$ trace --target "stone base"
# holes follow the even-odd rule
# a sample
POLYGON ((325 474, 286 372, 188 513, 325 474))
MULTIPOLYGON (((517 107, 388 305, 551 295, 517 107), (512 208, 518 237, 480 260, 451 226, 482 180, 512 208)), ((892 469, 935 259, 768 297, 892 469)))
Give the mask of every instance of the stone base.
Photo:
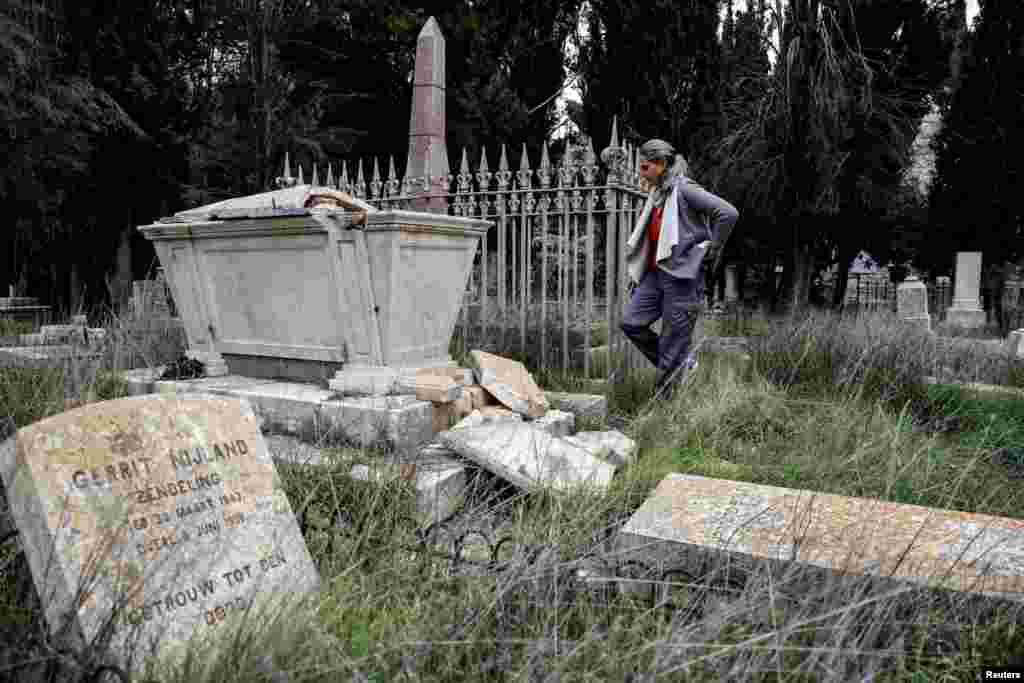
MULTIPOLYGON (((308 384, 285 382, 233 375, 193 380, 159 380, 166 367, 158 366, 151 369, 137 369, 123 373, 130 396, 164 392, 202 392, 242 397, 249 400, 269 431, 283 435, 337 434, 358 445, 372 445, 377 435, 399 450, 407 451, 434 438, 434 405, 407 395, 368 397, 338 397, 335 391, 308 384)), ((554 433, 575 432, 575 421, 583 417, 607 420, 607 398, 599 395, 546 392, 546 397, 553 406, 572 415, 550 411, 547 420, 541 419, 554 433)))
POLYGON ((419 371, 432 368, 456 367, 456 363, 450 359, 439 359, 432 362, 428 361, 421 364, 396 366, 365 366, 347 365, 336 372, 334 378, 327 383, 330 389, 346 395, 369 396, 383 396, 400 393, 402 380, 413 380, 419 371))
POLYGON ((325 388, 329 381, 343 367, 343 363, 335 363, 297 359, 275 358, 247 355, 222 354, 229 369, 229 374, 288 382, 312 383, 325 388))
POLYGON ((433 439, 433 405, 407 396, 336 398, 335 392, 306 384, 281 382, 231 375, 193 380, 161 381, 157 379, 162 373, 163 368, 132 370, 125 374, 130 394, 161 393, 208 393, 246 398, 262 421, 264 430, 272 433, 296 436, 312 442, 324 436, 327 440, 358 447, 384 446, 399 452, 409 452, 433 439))
POLYGON ((985 310, 950 307, 946 313, 946 324, 968 329, 975 329, 984 327, 986 324, 986 315, 985 310))
POLYGON ((49 367, 64 366, 90 361, 99 361, 102 356, 99 352, 81 345, 40 345, 27 347, 0 347, 0 366, 8 366, 40 369, 49 367))

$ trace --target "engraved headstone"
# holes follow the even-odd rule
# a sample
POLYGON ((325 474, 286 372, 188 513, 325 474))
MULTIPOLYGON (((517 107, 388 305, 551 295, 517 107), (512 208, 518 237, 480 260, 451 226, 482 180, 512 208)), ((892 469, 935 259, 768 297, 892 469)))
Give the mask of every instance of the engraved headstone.
POLYGON ((897 311, 899 318, 903 321, 923 328, 930 331, 931 319, 928 310, 928 299, 926 286, 916 275, 910 275, 897 288, 897 311))
POLYGON ((986 316, 980 301, 980 291, 982 256, 981 252, 957 252, 956 259, 954 294, 952 305, 947 309, 946 322, 955 326, 972 329, 984 327, 986 320, 986 316))
POLYGON ((817 582, 829 574, 842 576, 875 575, 892 580, 1024 601, 1024 520, 757 484, 676 473, 668 474, 620 531, 617 543, 621 558, 640 556, 662 567, 692 566, 708 556, 726 556, 740 563, 797 561, 817 582))
POLYGON ((92 404, 27 425, 0 446, 0 469, 11 513, 18 529, 51 632, 82 648, 107 643, 109 663, 136 671, 153 656, 180 658, 189 639, 225 634, 247 608, 283 610, 319 587, 319 577, 279 481, 250 403, 240 399, 190 394, 142 396, 92 404))

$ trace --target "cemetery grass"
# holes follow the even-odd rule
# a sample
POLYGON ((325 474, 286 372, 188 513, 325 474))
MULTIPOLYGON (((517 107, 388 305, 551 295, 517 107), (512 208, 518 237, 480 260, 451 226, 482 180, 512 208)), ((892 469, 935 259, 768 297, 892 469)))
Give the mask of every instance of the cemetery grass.
MULTIPOLYGON (((657 576, 621 563, 609 541, 665 474, 673 471, 1024 518, 1014 476, 1013 446, 1024 432, 1024 413, 1008 395, 923 384, 923 376, 945 372, 959 380, 1024 387, 1024 371, 969 345, 950 348, 907 332, 886 316, 840 320, 814 313, 806 318, 762 322, 748 362, 729 354, 702 354, 700 366, 673 400, 647 405, 654 374, 645 371, 608 390, 611 412, 640 446, 640 461, 620 472, 607 495, 525 495, 477 471, 459 516, 432 530, 417 518, 411 486, 397 477, 382 486, 355 481, 345 474, 351 464, 381 457, 372 449, 328 448, 335 462, 326 470, 279 463, 282 484, 302 521, 306 542, 320 569, 324 591, 308 619, 247 620, 229 647, 213 653, 197 647, 180 669, 150 672, 158 681, 515 680, 671 680, 751 680, 832 680, 919 681, 964 680, 984 666, 1009 665, 1024 648, 1024 634, 1015 608, 852 580, 806 584, 800 568, 759 569, 736 579, 713 562, 700 577, 657 576)), ((21 426, 80 404, 125 395, 118 373, 131 355, 163 363, 179 351, 160 339, 114 333, 100 363, 84 367, 0 370, 0 413, 21 426)), ((11 544, 0 549, 0 624, 11 625, 0 651, 17 649, 41 617, 18 584, 11 544)), ((546 390, 576 390, 588 384, 580 375, 538 371, 530 351, 518 354, 546 390)), ((488 350, 517 358, 517 351, 491 346, 488 350)), ((585 421, 578 429, 605 428, 585 421)))

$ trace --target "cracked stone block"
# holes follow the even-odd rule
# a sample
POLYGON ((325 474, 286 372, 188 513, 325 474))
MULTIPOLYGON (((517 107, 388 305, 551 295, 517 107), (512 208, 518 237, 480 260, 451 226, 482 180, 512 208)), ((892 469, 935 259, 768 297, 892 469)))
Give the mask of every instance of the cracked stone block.
POLYGON ((416 373, 416 377, 428 375, 447 377, 453 380, 460 385, 472 385, 474 382, 474 374, 472 369, 457 367, 434 367, 420 370, 416 373))
POLYGON ((550 407, 545 396, 523 364, 503 357, 477 350, 472 350, 469 355, 474 367, 478 383, 499 402, 510 409, 527 417, 536 418, 542 417, 550 407))
POLYGON ((435 433, 448 429, 454 424, 458 422, 467 416, 472 412, 472 401, 469 395, 465 393, 454 401, 443 403, 432 403, 433 407, 433 424, 435 433))
POLYGON ((616 430, 608 431, 584 431, 565 438, 571 442, 575 443, 597 456, 608 461, 617 466, 635 463, 637 458, 637 443, 627 436, 616 430))
POLYGON ((456 400, 462 395, 463 387, 450 377, 438 374, 428 373, 422 373, 412 377, 402 377, 398 383, 398 389, 400 393, 414 393, 417 399, 437 403, 448 403, 456 400))
POLYGON ((460 429, 504 422, 523 422, 522 416, 507 409, 485 410, 476 409, 472 411, 454 426, 450 429, 460 429))
POLYGON ((615 466, 592 455, 584 449, 564 439, 553 436, 525 422, 503 422, 494 424, 450 430, 439 435, 439 440, 456 453, 518 487, 531 491, 544 488, 562 491, 584 488, 604 490, 610 485, 615 466))
POLYGON ((497 401, 482 387, 476 384, 471 384, 463 387, 464 394, 470 398, 472 405, 472 409, 477 409, 492 405, 496 405, 497 401))

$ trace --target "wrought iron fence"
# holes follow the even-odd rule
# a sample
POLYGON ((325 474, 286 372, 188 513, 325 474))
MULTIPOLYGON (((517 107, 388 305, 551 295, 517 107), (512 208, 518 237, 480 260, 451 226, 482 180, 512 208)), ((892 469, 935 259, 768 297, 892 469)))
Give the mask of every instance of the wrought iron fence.
MULTIPOLYGON (((611 144, 602 154, 600 166, 591 144, 568 151, 556 166, 551 163, 546 143, 537 169, 532 168, 525 143, 518 172, 509 169, 506 147, 502 144, 497 171, 489 170, 487 150, 483 150, 477 172, 472 172, 464 150, 458 174, 435 178, 398 178, 391 157, 387 179, 381 178, 379 160, 373 160, 373 175, 367 182, 362 159, 357 162, 355 180, 351 182, 345 162, 337 179, 330 164, 325 183, 383 209, 408 209, 425 200, 440 200, 450 215, 491 219, 496 225, 486 241, 496 247, 478 250, 458 321, 458 332, 469 347, 501 352, 520 352, 541 369, 581 369, 588 378, 596 374, 591 352, 598 334, 607 340, 609 361, 619 356, 630 369, 647 363, 620 332, 621 312, 629 289, 623 256, 626 242, 647 194, 639 188, 637 149, 630 145, 620 146, 614 122, 611 144), (426 188, 446 187, 446 192, 427 193, 426 188)), ((319 172, 314 166, 312 182, 319 185, 319 172)))
MULTIPOLYGON (((483 149, 477 170, 473 173, 464 149, 458 173, 435 177, 398 177, 393 156, 389 158, 387 178, 381 176, 379 159, 372 159, 372 176, 367 180, 364 160, 356 160, 354 180, 350 179, 348 163, 340 163, 340 174, 335 176, 333 164, 328 165, 326 181, 322 184, 315 163, 310 182, 342 190, 379 208, 407 210, 430 201, 451 215, 493 220, 496 226, 476 256, 457 322, 457 331, 467 347, 502 353, 519 352, 539 369, 581 369, 586 377, 595 377, 597 368, 592 355, 598 335, 605 340, 605 372, 621 362, 627 372, 649 364, 620 331, 622 312, 629 289, 624 261, 625 245, 646 196, 640 187, 637 149, 629 144, 620 145, 614 122, 610 143, 598 158, 589 142, 584 149, 569 149, 557 165, 551 163, 546 143, 537 169, 531 166, 525 142, 518 172, 510 169, 504 143, 501 147, 497 171, 489 170, 487 149, 483 149)), ((846 301, 864 309, 896 309, 896 285, 889 282, 861 282, 851 275, 846 301)), ((949 283, 928 285, 929 308, 936 321, 943 319, 953 296, 949 283)), ((298 184, 305 184, 302 167, 298 167, 298 184)), ((291 180, 290 166, 286 161, 285 178, 291 180)))

